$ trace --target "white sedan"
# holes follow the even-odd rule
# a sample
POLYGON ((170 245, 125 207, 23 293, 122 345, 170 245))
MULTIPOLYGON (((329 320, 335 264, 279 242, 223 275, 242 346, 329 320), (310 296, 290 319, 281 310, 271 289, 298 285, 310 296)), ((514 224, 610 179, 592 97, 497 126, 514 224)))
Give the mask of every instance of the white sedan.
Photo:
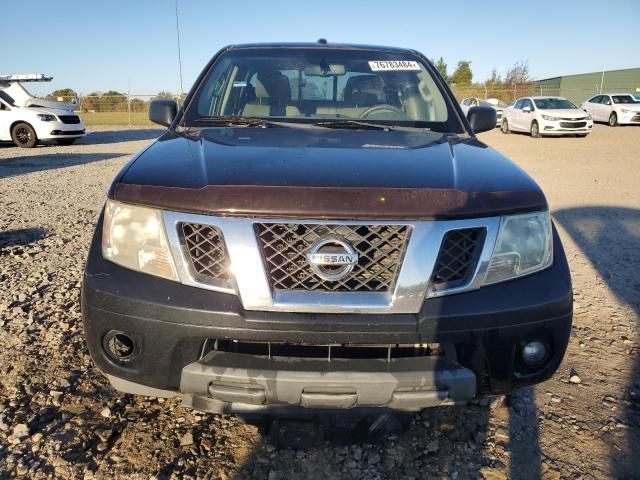
POLYGON ((635 124, 640 125, 640 101, 630 94, 601 94, 593 97, 581 104, 581 108, 587 112, 592 116, 594 121, 606 122, 611 126, 616 126, 619 124, 635 124))
POLYGON ((501 127, 501 131, 506 134, 511 131, 520 132, 529 132, 533 138, 549 135, 559 136, 564 135, 575 135, 583 137, 592 132, 593 122, 591 116, 563 97, 534 96, 520 98, 504 110, 501 127))
POLYGON ((500 127, 502 118, 504 106, 497 100, 494 102, 488 100, 496 100, 494 99, 485 100, 478 98, 470 97, 464 99, 459 103, 465 115, 467 115, 470 108, 474 106, 488 106, 493 108, 496 110, 496 114, 497 120, 496 127, 500 127))

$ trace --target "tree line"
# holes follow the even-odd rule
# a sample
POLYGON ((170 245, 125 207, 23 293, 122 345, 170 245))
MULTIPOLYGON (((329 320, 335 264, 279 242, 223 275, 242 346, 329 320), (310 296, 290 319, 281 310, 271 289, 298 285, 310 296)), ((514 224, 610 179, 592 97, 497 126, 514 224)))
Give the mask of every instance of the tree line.
POLYGON ((449 84, 457 95, 461 97, 473 96, 498 98, 504 101, 509 102, 533 89, 534 82, 529 72, 528 61, 517 61, 503 76, 498 73, 497 69, 493 69, 489 78, 484 82, 474 82, 471 61, 465 60, 459 61, 452 74, 448 74, 448 65, 442 56, 440 58, 432 62, 441 75, 449 84))
POLYGON ((150 101, 157 99, 175 99, 179 102, 184 99, 185 94, 178 96, 167 91, 162 91, 146 100, 138 97, 132 97, 129 105, 129 100, 127 94, 112 90, 105 92, 93 92, 87 95, 79 96, 72 88, 63 88, 52 92, 45 98, 55 100, 61 98, 65 101, 70 101, 74 99, 78 99, 81 112, 85 113, 90 112, 125 112, 130 110, 133 112, 145 112, 148 110, 150 101))

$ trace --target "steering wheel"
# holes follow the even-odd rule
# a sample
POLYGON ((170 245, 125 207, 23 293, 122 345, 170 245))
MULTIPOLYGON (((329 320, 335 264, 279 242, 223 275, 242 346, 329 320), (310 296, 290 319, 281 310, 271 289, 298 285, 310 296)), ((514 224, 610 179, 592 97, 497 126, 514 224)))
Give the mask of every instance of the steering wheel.
POLYGON ((369 108, 363 112, 360 116, 360 118, 366 118, 376 113, 385 112, 389 112, 405 116, 405 113, 397 107, 392 105, 386 104, 380 104, 369 108))

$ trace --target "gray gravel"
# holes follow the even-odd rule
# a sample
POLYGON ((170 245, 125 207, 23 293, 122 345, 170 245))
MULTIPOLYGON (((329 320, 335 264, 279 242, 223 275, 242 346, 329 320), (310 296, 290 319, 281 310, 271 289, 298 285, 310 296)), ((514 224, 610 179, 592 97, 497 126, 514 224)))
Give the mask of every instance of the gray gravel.
POLYGON ((149 129, 94 128, 84 140, 71 147, 50 146, 27 150, 0 145, 0 379, 0 478, 216 478, 225 479, 352 478, 356 479, 467 478, 640 478, 640 362, 638 349, 640 201, 637 191, 637 129, 598 127, 589 139, 533 139, 520 135, 483 134, 482 139, 514 158, 540 182, 547 193, 567 249, 575 285, 575 327, 566 359, 554 378, 536 388, 521 391, 508 402, 493 409, 486 405, 432 409, 412 417, 408 431, 375 444, 334 442, 315 448, 297 450, 277 449, 262 438, 257 429, 232 417, 201 414, 180 406, 178 401, 122 395, 112 390, 93 365, 84 344, 79 305, 80 285, 84 257, 110 181, 127 160, 161 131, 149 129))

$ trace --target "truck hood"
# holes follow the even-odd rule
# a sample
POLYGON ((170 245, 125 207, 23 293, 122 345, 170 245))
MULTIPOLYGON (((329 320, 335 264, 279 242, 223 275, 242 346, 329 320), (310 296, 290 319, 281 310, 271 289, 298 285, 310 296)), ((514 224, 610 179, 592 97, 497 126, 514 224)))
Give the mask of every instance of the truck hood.
POLYGON ((173 210, 212 214, 270 216, 289 216, 307 218, 466 218, 544 209, 548 207, 540 188, 526 173, 505 157, 474 138, 463 138, 431 132, 396 132, 307 128, 213 128, 196 131, 185 136, 169 131, 130 162, 116 178, 109 194, 113 199, 173 210))

